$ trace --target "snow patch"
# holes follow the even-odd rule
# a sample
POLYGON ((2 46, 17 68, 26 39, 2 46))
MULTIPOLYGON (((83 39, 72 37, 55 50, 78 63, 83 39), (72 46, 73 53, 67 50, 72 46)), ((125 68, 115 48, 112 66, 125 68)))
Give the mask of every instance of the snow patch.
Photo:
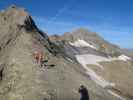
POLYGON ((109 61, 109 59, 101 56, 98 56, 90 54, 85 54, 81 55, 76 55, 77 61, 78 59, 80 64, 81 62, 83 65, 92 64, 96 65, 102 69, 104 69, 103 66, 102 66, 97 62, 108 61, 109 61))
MULTIPOLYGON (((102 69, 104 70, 103 66, 98 63, 100 62, 109 61, 107 62, 118 60, 126 61, 131 59, 131 58, 123 54, 117 57, 112 57, 108 58, 100 56, 98 56, 90 54, 85 54, 83 55, 75 55, 77 60, 82 66, 86 71, 86 72, 90 77, 93 81, 99 85, 104 88, 107 87, 115 87, 115 83, 110 82, 106 80, 102 77, 98 75, 97 74, 96 72, 91 69, 92 68, 87 67, 87 64, 92 64, 96 65, 102 69)), ((107 90, 108 92, 109 93, 114 96, 120 99, 121 100, 126 100, 126 99, 122 97, 118 94, 114 92, 111 90, 107 90)))
POLYGON ((101 62, 109 62, 119 60, 126 61, 131 59, 131 58, 125 55, 121 55, 117 57, 112 57, 108 58, 106 57, 100 56, 89 54, 84 54, 82 55, 75 55, 77 59, 81 59, 79 61, 80 64, 82 61, 82 64, 87 65, 88 64, 92 64, 96 65, 102 69, 103 70, 104 70, 103 66, 98 63, 101 62))
POLYGON ((97 64, 95 65, 99 64, 96 62, 100 61, 104 61, 109 59, 102 57, 88 54, 86 55, 76 55, 76 58, 77 60, 83 67, 87 72, 86 72, 90 77, 92 80, 96 82, 96 83, 104 88, 108 86, 115 86, 115 84, 113 83, 111 83, 105 80, 94 72, 93 70, 87 67, 87 64, 97 64))
POLYGON ((121 100, 126 100, 126 99, 117 94, 110 90, 107 90, 110 94, 120 99, 121 100))
POLYGON ((123 54, 119 56, 118 55, 118 60, 123 60, 124 61, 131 60, 131 58, 123 54))
POLYGON ((79 40, 81 39, 78 40, 74 42, 75 43, 69 42, 70 45, 78 47, 90 47, 94 49, 98 49, 96 47, 91 44, 90 44, 87 42, 83 40, 79 40))

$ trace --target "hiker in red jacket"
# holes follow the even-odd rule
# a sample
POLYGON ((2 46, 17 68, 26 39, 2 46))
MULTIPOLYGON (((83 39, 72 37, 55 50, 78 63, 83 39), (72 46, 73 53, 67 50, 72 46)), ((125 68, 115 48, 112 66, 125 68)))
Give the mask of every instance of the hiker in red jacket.
POLYGON ((35 61, 36 59, 37 64, 41 65, 41 61, 42 62, 44 57, 42 52, 34 52, 34 54, 33 54, 35 61))

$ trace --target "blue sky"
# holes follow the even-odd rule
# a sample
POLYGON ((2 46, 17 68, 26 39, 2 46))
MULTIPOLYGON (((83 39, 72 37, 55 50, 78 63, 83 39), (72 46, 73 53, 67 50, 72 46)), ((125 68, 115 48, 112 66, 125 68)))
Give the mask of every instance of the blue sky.
POLYGON ((124 48, 133 48, 133 5, 133 0, 0 0, 0 9, 2 9, 6 8, 12 4, 15 4, 22 7, 26 8, 28 11, 33 17, 36 23, 39 27, 39 28, 43 30, 49 34, 62 34, 65 32, 73 31, 77 28, 83 27, 88 29, 88 30, 96 32, 100 35, 105 39, 120 46, 124 48))

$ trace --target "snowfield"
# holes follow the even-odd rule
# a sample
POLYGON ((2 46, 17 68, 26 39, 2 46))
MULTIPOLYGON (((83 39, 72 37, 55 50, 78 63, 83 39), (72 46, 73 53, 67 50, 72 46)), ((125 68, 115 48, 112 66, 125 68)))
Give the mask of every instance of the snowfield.
POLYGON ((126 99, 117 94, 110 90, 108 90, 109 93, 118 98, 121 100, 126 100, 126 99))
POLYGON ((70 45, 77 47, 91 47, 89 48, 98 49, 96 47, 91 44, 90 44, 87 42, 83 40, 79 40, 81 39, 78 40, 74 42, 75 43, 69 42, 70 45))
POLYGON ((98 66, 102 69, 104 68, 97 62, 108 61, 109 61, 109 59, 105 57, 93 55, 91 54, 85 54, 83 55, 76 55, 76 57, 79 62, 80 63, 85 66, 85 65, 89 64, 93 64, 98 66))
MULTIPOLYGON (((102 69, 103 70, 104 70, 103 66, 99 64, 99 62, 106 61, 112 61, 119 60, 126 61, 131 59, 131 58, 125 55, 124 54, 114 58, 108 58, 100 56, 98 56, 90 54, 85 54, 83 55, 75 55, 77 60, 82 66, 86 71, 86 72, 90 77, 93 81, 99 85, 104 88, 109 87, 115 87, 115 83, 112 83, 106 80, 102 77, 97 74, 96 72, 91 69, 92 68, 87 67, 88 64, 92 64, 96 65, 102 69)), ((108 89, 107 91, 112 95, 120 99, 121 100, 126 100, 126 99, 117 94, 111 90, 108 89)))
POLYGON ((75 55, 78 61, 79 58, 79 63, 82 63, 82 65, 93 64, 98 66, 102 69, 104 68, 98 63, 100 62, 111 61, 120 60, 124 61, 131 60, 131 58, 125 55, 123 55, 123 54, 117 57, 109 58, 95 55, 89 54, 85 54, 81 55, 75 55))
POLYGON ((119 56, 118 59, 121 60, 125 61, 130 60, 131 60, 131 58, 123 54, 119 56))
MULTIPOLYGON (((95 72, 87 67, 88 64, 91 64, 96 65, 102 69, 100 70, 104 70, 103 66, 98 63, 101 62, 108 62, 117 60, 128 61, 126 60, 131 60, 131 58, 125 55, 121 55, 117 57, 112 58, 108 58, 100 56, 89 54, 85 54, 81 55, 75 55, 77 60, 88 72, 89 75, 90 73, 90 75, 94 80, 95 81, 99 80, 99 81, 104 79, 100 78, 99 78, 98 74, 97 76, 95 72)), ((105 85, 106 87, 105 83, 106 85, 106 82, 102 84, 102 81, 100 84, 99 82, 97 83, 104 87, 105 85)))
MULTIPOLYGON (((104 88, 110 86, 115 86, 115 84, 113 83, 111 83, 105 80, 94 72, 93 70, 88 67, 87 68, 87 64, 94 64, 99 66, 101 64, 96 63, 102 61, 106 61, 107 60, 108 62, 108 59, 103 57, 89 54, 84 54, 86 55, 76 55, 76 58, 77 60, 83 67, 87 72, 86 73, 90 76, 92 80, 96 82, 96 83, 104 88)), ((100 68, 102 67, 101 65, 100 68)))

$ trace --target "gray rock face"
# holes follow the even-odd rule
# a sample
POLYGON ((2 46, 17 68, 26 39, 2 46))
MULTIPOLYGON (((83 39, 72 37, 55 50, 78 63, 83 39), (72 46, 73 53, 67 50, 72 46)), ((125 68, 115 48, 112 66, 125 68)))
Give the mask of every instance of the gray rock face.
POLYGON ((75 41, 79 39, 84 40, 89 43, 96 47, 97 47, 98 51, 105 53, 111 56, 115 56, 116 54, 116 56, 121 54, 121 49, 119 47, 108 42, 99 36, 97 33, 89 31, 85 29, 81 28, 78 29, 72 32, 67 34, 67 33, 63 35, 64 39, 66 39, 68 41, 75 41))

